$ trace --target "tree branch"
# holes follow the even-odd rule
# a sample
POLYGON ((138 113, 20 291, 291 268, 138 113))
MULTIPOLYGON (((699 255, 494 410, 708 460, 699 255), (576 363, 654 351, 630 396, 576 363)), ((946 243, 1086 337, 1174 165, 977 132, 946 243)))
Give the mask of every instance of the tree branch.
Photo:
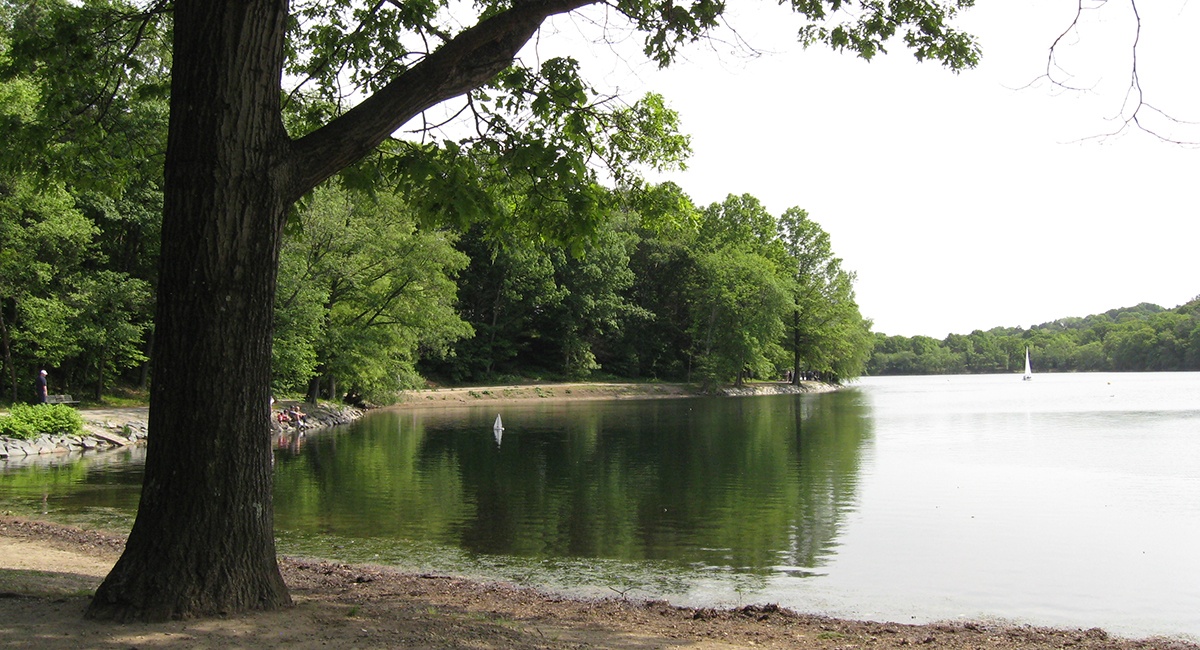
POLYGON ((283 189, 288 200, 294 200, 341 169, 366 155, 408 120, 440 102, 468 92, 493 78, 511 64, 517 53, 549 16, 567 12, 597 2, 597 0, 520 0, 511 8, 487 19, 464 31, 351 110, 319 129, 290 144, 281 165, 283 189))
MULTIPOLYGON (((1142 118, 1155 116, 1175 125, 1192 124, 1176 118, 1148 102, 1141 81, 1139 69, 1139 50, 1142 33, 1142 16, 1138 6, 1138 0, 1127 0, 1133 19, 1133 36, 1129 51, 1129 82, 1116 113, 1109 119, 1118 125, 1110 131, 1083 139, 1106 139, 1120 135, 1129 128, 1138 129, 1164 142, 1181 145, 1194 146, 1200 143, 1173 137, 1142 118)), ((1048 49, 1045 72, 1040 76, 1057 88, 1074 92, 1090 91, 1058 77, 1059 73, 1069 75, 1066 69, 1058 64, 1058 53, 1068 35, 1078 34, 1080 20, 1085 11, 1102 9, 1109 0, 1095 0, 1089 5, 1087 0, 1078 0, 1075 15, 1072 21, 1055 39, 1048 49)))

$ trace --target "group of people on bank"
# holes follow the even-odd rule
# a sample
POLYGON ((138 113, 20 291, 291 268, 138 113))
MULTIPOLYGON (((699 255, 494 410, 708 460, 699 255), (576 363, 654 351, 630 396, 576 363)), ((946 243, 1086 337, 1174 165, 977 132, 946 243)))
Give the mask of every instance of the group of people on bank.
POLYGON ((308 415, 304 413, 298 404, 294 404, 278 411, 274 411, 274 399, 272 396, 271 401, 272 412, 274 418, 279 424, 286 425, 291 425, 298 429, 303 428, 308 426, 308 415))

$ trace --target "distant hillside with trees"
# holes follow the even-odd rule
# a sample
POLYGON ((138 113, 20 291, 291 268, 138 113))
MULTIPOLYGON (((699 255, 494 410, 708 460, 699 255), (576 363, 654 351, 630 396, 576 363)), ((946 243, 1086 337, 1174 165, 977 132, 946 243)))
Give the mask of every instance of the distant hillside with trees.
POLYGON ((1035 369, 1039 372, 1114 371, 1200 371, 1200 301, 1199 297, 1170 310, 1147 302, 1084 317, 1064 318, 1034 326, 1029 329, 997 327, 986 331, 978 330, 966 335, 952 334, 941 340, 923 336, 910 337, 875 334, 875 347, 866 367, 866 375, 909 375, 1020 372, 1023 368, 1025 347, 1029 347, 1035 369))

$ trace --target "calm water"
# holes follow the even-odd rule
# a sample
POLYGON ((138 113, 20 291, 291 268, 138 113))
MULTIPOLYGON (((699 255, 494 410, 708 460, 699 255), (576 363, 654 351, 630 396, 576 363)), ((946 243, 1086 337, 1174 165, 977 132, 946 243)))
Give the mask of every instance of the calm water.
MULTIPOLYGON (((1012 376, 871 378, 836 394, 790 397, 589 402, 376 413, 353 426, 285 441, 276 454, 276 509, 281 551, 539 584, 574 593, 666 598, 690 606, 773 602, 804 611, 899 621, 980 618, 1075 627, 1102 627, 1120 634, 1200 635, 1200 373, 1039 375, 1031 383, 1012 376), (491 427, 498 411, 506 428, 498 445, 491 427)), ((142 469, 137 452, 98 455, 71 462, 8 463, 0 474, 0 507, 117 528, 130 523, 142 469)))

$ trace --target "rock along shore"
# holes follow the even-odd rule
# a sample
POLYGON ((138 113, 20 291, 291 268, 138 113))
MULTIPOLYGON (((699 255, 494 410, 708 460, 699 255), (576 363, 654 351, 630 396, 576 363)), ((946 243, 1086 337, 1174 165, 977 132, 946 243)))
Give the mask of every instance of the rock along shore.
MULTIPOLYGON (((55 456, 62 457, 145 445, 148 433, 148 407, 143 407, 106 409, 87 409, 79 411, 84 423, 83 432, 79 434, 46 434, 30 440, 0 437, 0 460, 8 461, 55 456)), ((301 403, 307 420, 297 425, 280 422, 273 411, 271 421, 272 434, 278 434, 298 430, 307 431, 351 422, 362 416, 364 411, 355 407, 321 405, 313 407, 301 403)))

